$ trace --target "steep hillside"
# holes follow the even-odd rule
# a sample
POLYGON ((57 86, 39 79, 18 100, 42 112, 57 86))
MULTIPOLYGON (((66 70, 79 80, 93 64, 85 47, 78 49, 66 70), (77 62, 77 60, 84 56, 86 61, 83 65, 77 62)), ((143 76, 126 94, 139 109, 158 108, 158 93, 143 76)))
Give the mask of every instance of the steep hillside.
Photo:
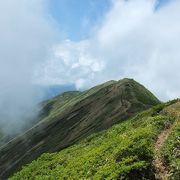
POLYGON ((114 124, 121 122, 136 114, 138 112, 160 103, 158 99, 151 93, 141 85, 132 79, 125 79, 118 81, 110 81, 104 84, 95 87, 82 93, 78 92, 65 94, 44 103, 44 109, 41 115, 44 118, 35 126, 22 135, 12 140, 0 149, 0 178, 2 179, 7 177, 20 169, 24 165, 35 159, 45 152, 53 152, 58 151, 73 144, 78 141, 94 133, 101 131, 110 127, 114 124), (67 100, 63 99, 67 96, 67 100))
POLYGON ((12 140, 10 139, 12 138, 7 135, 5 135, 3 130, 0 130, 0 148, 2 146, 10 140, 12 140))
POLYGON ((114 126, 108 130, 90 136, 79 143, 57 153, 47 153, 42 155, 38 160, 34 161, 29 165, 23 168, 24 169, 11 178, 12 180, 27 179, 83 179, 127 179, 131 180, 142 179, 158 179, 159 175, 157 169, 153 166, 153 162, 156 156, 155 145, 160 134, 171 127, 173 127, 165 143, 162 154, 165 156, 165 160, 168 160, 169 165, 170 178, 179 180, 180 156, 179 158, 180 143, 177 137, 180 137, 179 116, 168 110, 175 106, 174 112, 180 113, 180 102, 176 101, 173 101, 168 103, 159 105, 152 108, 137 115, 133 118, 114 126))
POLYGON ((167 169, 172 180, 173 179, 179 179, 180 177, 180 102, 178 103, 176 103, 171 106, 167 108, 167 112, 172 118, 172 116, 176 117, 176 120, 172 127, 170 128, 171 130, 169 135, 166 140, 161 149, 161 155, 164 161, 164 164, 166 164, 168 168, 167 169))
POLYGON ((27 126, 22 129, 22 131, 15 134, 7 134, 0 128, 0 147, 15 137, 24 132, 35 125, 36 124, 42 120, 46 117, 48 116, 52 109, 56 110, 54 109, 58 108, 63 105, 76 96, 80 95, 81 92, 77 91, 70 91, 61 94, 49 100, 44 101, 36 106, 38 107, 36 108, 40 109, 38 116, 30 121, 29 119, 29 122, 32 122, 27 125, 27 126))

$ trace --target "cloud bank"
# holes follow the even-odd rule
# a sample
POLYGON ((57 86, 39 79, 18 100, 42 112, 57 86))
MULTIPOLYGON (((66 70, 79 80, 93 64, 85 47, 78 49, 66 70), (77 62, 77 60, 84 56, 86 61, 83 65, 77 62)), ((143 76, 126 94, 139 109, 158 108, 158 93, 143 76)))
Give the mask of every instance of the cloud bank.
POLYGON ((179 84, 180 74, 179 70, 180 64, 180 23, 179 19, 180 15, 179 6, 180 8, 180 2, 177 0, 169 2, 166 6, 161 7, 157 9, 158 0, 114 0, 112 3, 112 7, 102 20, 96 27, 92 27, 93 31, 89 39, 78 42, 72 42, 70 39, 53 46, 51 54, 41 70, 38 71, 41 76, 41 82, 48 83, 52 82, 57 84, 60 83, 75 83, 77 88, 86 88, 107 80, 114 79, 120 79, 124 77, 131 77, 142 83, 155 93, 161 100, 166 100, 179 97, 180 95, 180 82, 179 84))
POLYGON ((0 74, 0 130, 12 134, 17 132, 21 130, 24 126, 28 124, 35 114, 35 106, 38 100, 40 94, 39 93, 33 84, 32 80, 33 76, 33 72, 37 65, 44 60, 47 55, 48 50, 52 45, 55 41, 56 35, 57 34, 55 26, 52 20, 48 17, 46 12, 45 1, 39 0, 5 0, 0 2, 0 74))
POLYGON ((88 39, 74 42, 70 40, 60 40, 60 35, 55 22, 47 11, 49 0, 7 0, 5 1, 0 1, 0 104, 0 131, 3 130, 9 133, 16 133, 29 123, 36 113, 37 109, 36 105, 42 92, 38 91, 33 83, 49 85, 60 84, 75 84, 77 89, 85 89, 108 80, 115 79, 117 80, 126 77, 134 78, 142 83, 155 93, 161 100, 165 100, 180 97, 180 74, 179 70, 180 64, 180 23, 179 19, 180 15, 180 1, 177 0, 171 1, 166 5, 157 9, 158 0, 112 0, 112 6, 99 23, 89 31, 91 33, 88 39))

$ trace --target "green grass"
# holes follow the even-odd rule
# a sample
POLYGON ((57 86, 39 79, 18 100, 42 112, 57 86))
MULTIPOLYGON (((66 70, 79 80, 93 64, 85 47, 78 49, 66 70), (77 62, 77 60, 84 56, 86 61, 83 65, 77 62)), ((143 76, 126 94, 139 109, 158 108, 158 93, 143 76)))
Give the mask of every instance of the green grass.
MULTIPOLYGON (((131 86, 133 86, 134 92, 138 100, 145 104, 156 105, 157 105, 158 100, 160 102, 153 94, 142 85, 132 79, 131 82, 131 86)), ((124 81, 129 81, 129 79, 124 79, 124 81)))
MULTIPOLYGON (((38 158, 43 152, 55 152, 64 149, 64 148, 76 143, 94 133, 96 133, 109 128, 114 124, 125 121, 139 112, 161 102, 156 98, 146 89, 142 85, 131 79, 124 79, 119 81, 110 81, 90 89, 84 92, 71 92, 65 93, 50 100, 43 103, 43 110, 41 116, 41 118, 36 125, 35 125, 23 134, 15 138, 0 149, 0 178, 7 178, 27 164, 38 158)), ((127 129, 131 123, 126 125, 127 129)), ((121 136, 120 138, 116 141, 121 141, 121 136)), ((110 142, 112 140, 108 139, 106 140, 110 142)), ((84 154, 81 151, 80 154, 84 154)))
MULTIPOLYGON (((60 105, 62 106, 57 106, 56 108, 52 109, 50 116, 51 118, 59 116, 59 114, 63 113, 66 109, 67 110, 77 103, 82 101, 84 99, 92 95, 97 92, 101 89, 115 83, 115 81, 111 81, 107 82, 103 84, 99 85, 88 90, 81 93, 77 94, 77 96, 75 96, 68 101, 64 101, 66 102, 60 105)), ((58 100, 58 102, 61 102, 61 100, 58 100)))
POLYGON ((173 179, 179 179, 180 175, 180 122, 177 123, 177 124, 170 135, 165 144, 163 148, 162 149, 162 155, 164 159, 169 166, 171 170, 171 174, 170 178, 173 179))
MULTIPOLYGON (((133 94, 135 98, 136 96, 138 101, 147 105, 149 104, 150 106, 155 105, 156 105, 161 102, 149 91, 143 86, 132 79, 124 78, 126 79, 124 79, 117 81, 112 80, 102 84, 94 87, 86 91, 82 92, 75 91, 67 100, 61 95, 51 100, 49 100, 47 104, 51 105, 52 102, 53 104, 53 105, 49 114, 42 120, 45 122, 51 121, 53 119, 59 116, 70 109, 72 107, 78 103, 80 103, 85 99, 93 95, 98 97, 98 92, 100 92, 102 90, 106 91, 106 88, 108 88, 112 86, 116 86, 120 88, 125 87, 130 84, 131 88, 126 88, 127 95, 127 99, 133 95, 131 94, 133 94), (55 104, 54 102, 55 100, 55 104)), ((134 106, 138 105, 136 104, 134 104, 134 106)), ((69 93, 66 94, 69 96, 69 93)), ((137 108, 139 108, 138 107, 134 107, 137 108)))
POLYGON ((58 117, 66 111, 67 111, 77 103, 82 101, 82 100, 87 98, 97 92, 101 89, 106 87, 112 84, 116 83, 116 81, 109 81, 105 83, 94 87, 88 90, 83 92, 75 91, 70 92, 66 92, 52 99, 43 102, 42 106, 44 110, 42 114, 43 118, 41 122, 46 123, 53 120, 51 119, 55 119, 58 117), (48 114, 47 112, 48 109, 48 114))
POLYGON ((56 153, 47 153, 42 155, 42 156, 25 167, 11 178, 12 180, 31 179, 91 179, 89 178, 98 179, 154 179, 154 170, 152 163, 154 156, 154 144, 159 133, 165 128, 167 124, 172 124, 175 118, 171 118, 167 115, 160 112, 164 107, 171 103, 160 105, 139 114, 133 118, 114 126, 110 129, 90 136, 79 143, 61 151, 56 153))
POLYGON ((74 98, 82 94, 81 92, 77 91, 68 91, 70 92, 66 92, 59 95, 49 100, 47 100, 43 102, 38 106, 41 106, 42 108, 42 112, 40 114, 40 119, 42 120, 44 118, 49 116, 50 114, 51 113, 62 107, 67 103, 73 99, 74 98))

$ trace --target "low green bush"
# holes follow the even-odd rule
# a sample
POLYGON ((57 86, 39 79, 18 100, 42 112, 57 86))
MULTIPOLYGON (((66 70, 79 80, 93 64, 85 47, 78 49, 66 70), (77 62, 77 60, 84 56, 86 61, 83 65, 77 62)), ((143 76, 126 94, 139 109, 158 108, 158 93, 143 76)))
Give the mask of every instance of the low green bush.
POLYGON ((175 127, 167 140, 164 145, 161 153, 165 161, 169 166, 171 170, 171 174, 170 178, 173 179, 179 179, 180 177, 180 121, 175 127))
MULTIPOLYGON (((90 136, 81 142, 59 152, 55 153, 48 153, 44 154, 39 158, 23 168, 22 170, 14 175, 10 180, 39 179, 104 179, 154 179, 154 170, 152 163, 154 156, 154 144, 159 133, 166 127, 167 123, 170 124, 174 121, 166 115, 159 112, 167 105, 163 105, 150 109, 139 114, 133 118, 114 126, 108 130, 90 136)), ((169 151, 172 151, 172 146, 176 147, 177 144, 174 145, 173 138, 177 136, 177 131, 179 132, 180 128, 174 131, 175 135, 172 136, 164 148, 164 156, 176 167, 176 163, 175 158, 172 162, 173 157, 168 156, 169 151)))

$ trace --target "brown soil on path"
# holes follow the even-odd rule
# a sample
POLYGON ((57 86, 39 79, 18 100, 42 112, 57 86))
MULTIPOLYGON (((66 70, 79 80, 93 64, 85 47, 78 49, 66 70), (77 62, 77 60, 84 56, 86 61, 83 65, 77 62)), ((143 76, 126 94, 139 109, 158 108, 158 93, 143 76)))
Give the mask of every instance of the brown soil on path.
POLYGON ((155 145, 155 150, 156 154, 155 159, 153 163, 158 173, 158 175, 157 179, 163 180, 167 180, 169 176, 169 171, 167 165, 164 163, 162 157, 161 159, 160 150, 161 148, 168 137, 172 130, 173 126, 169 127, 171 128, 166 129, 163 131, 161 133, 158 137, 158 138, 155 145))
POLYGON ((180 101, 177 102, 177 103, 170 106, 165 109, 165 112, 167 115, 168 113, 170 117, 174 117, 175 118, 175 122, 170 126, 163 130, 160 135, 159 135, 157 140, 155 144, 155 159, 153 163, 154 167, 155 167, 158 174, 158 177, 156 177, 157 179, 162 180, 168 180, 170 175, 168 166, 165 164, 161 156, 161 148, 164 144, 166 140, 170 134, 172 130, 175 126, 177 122, 180 118, 180 101))

